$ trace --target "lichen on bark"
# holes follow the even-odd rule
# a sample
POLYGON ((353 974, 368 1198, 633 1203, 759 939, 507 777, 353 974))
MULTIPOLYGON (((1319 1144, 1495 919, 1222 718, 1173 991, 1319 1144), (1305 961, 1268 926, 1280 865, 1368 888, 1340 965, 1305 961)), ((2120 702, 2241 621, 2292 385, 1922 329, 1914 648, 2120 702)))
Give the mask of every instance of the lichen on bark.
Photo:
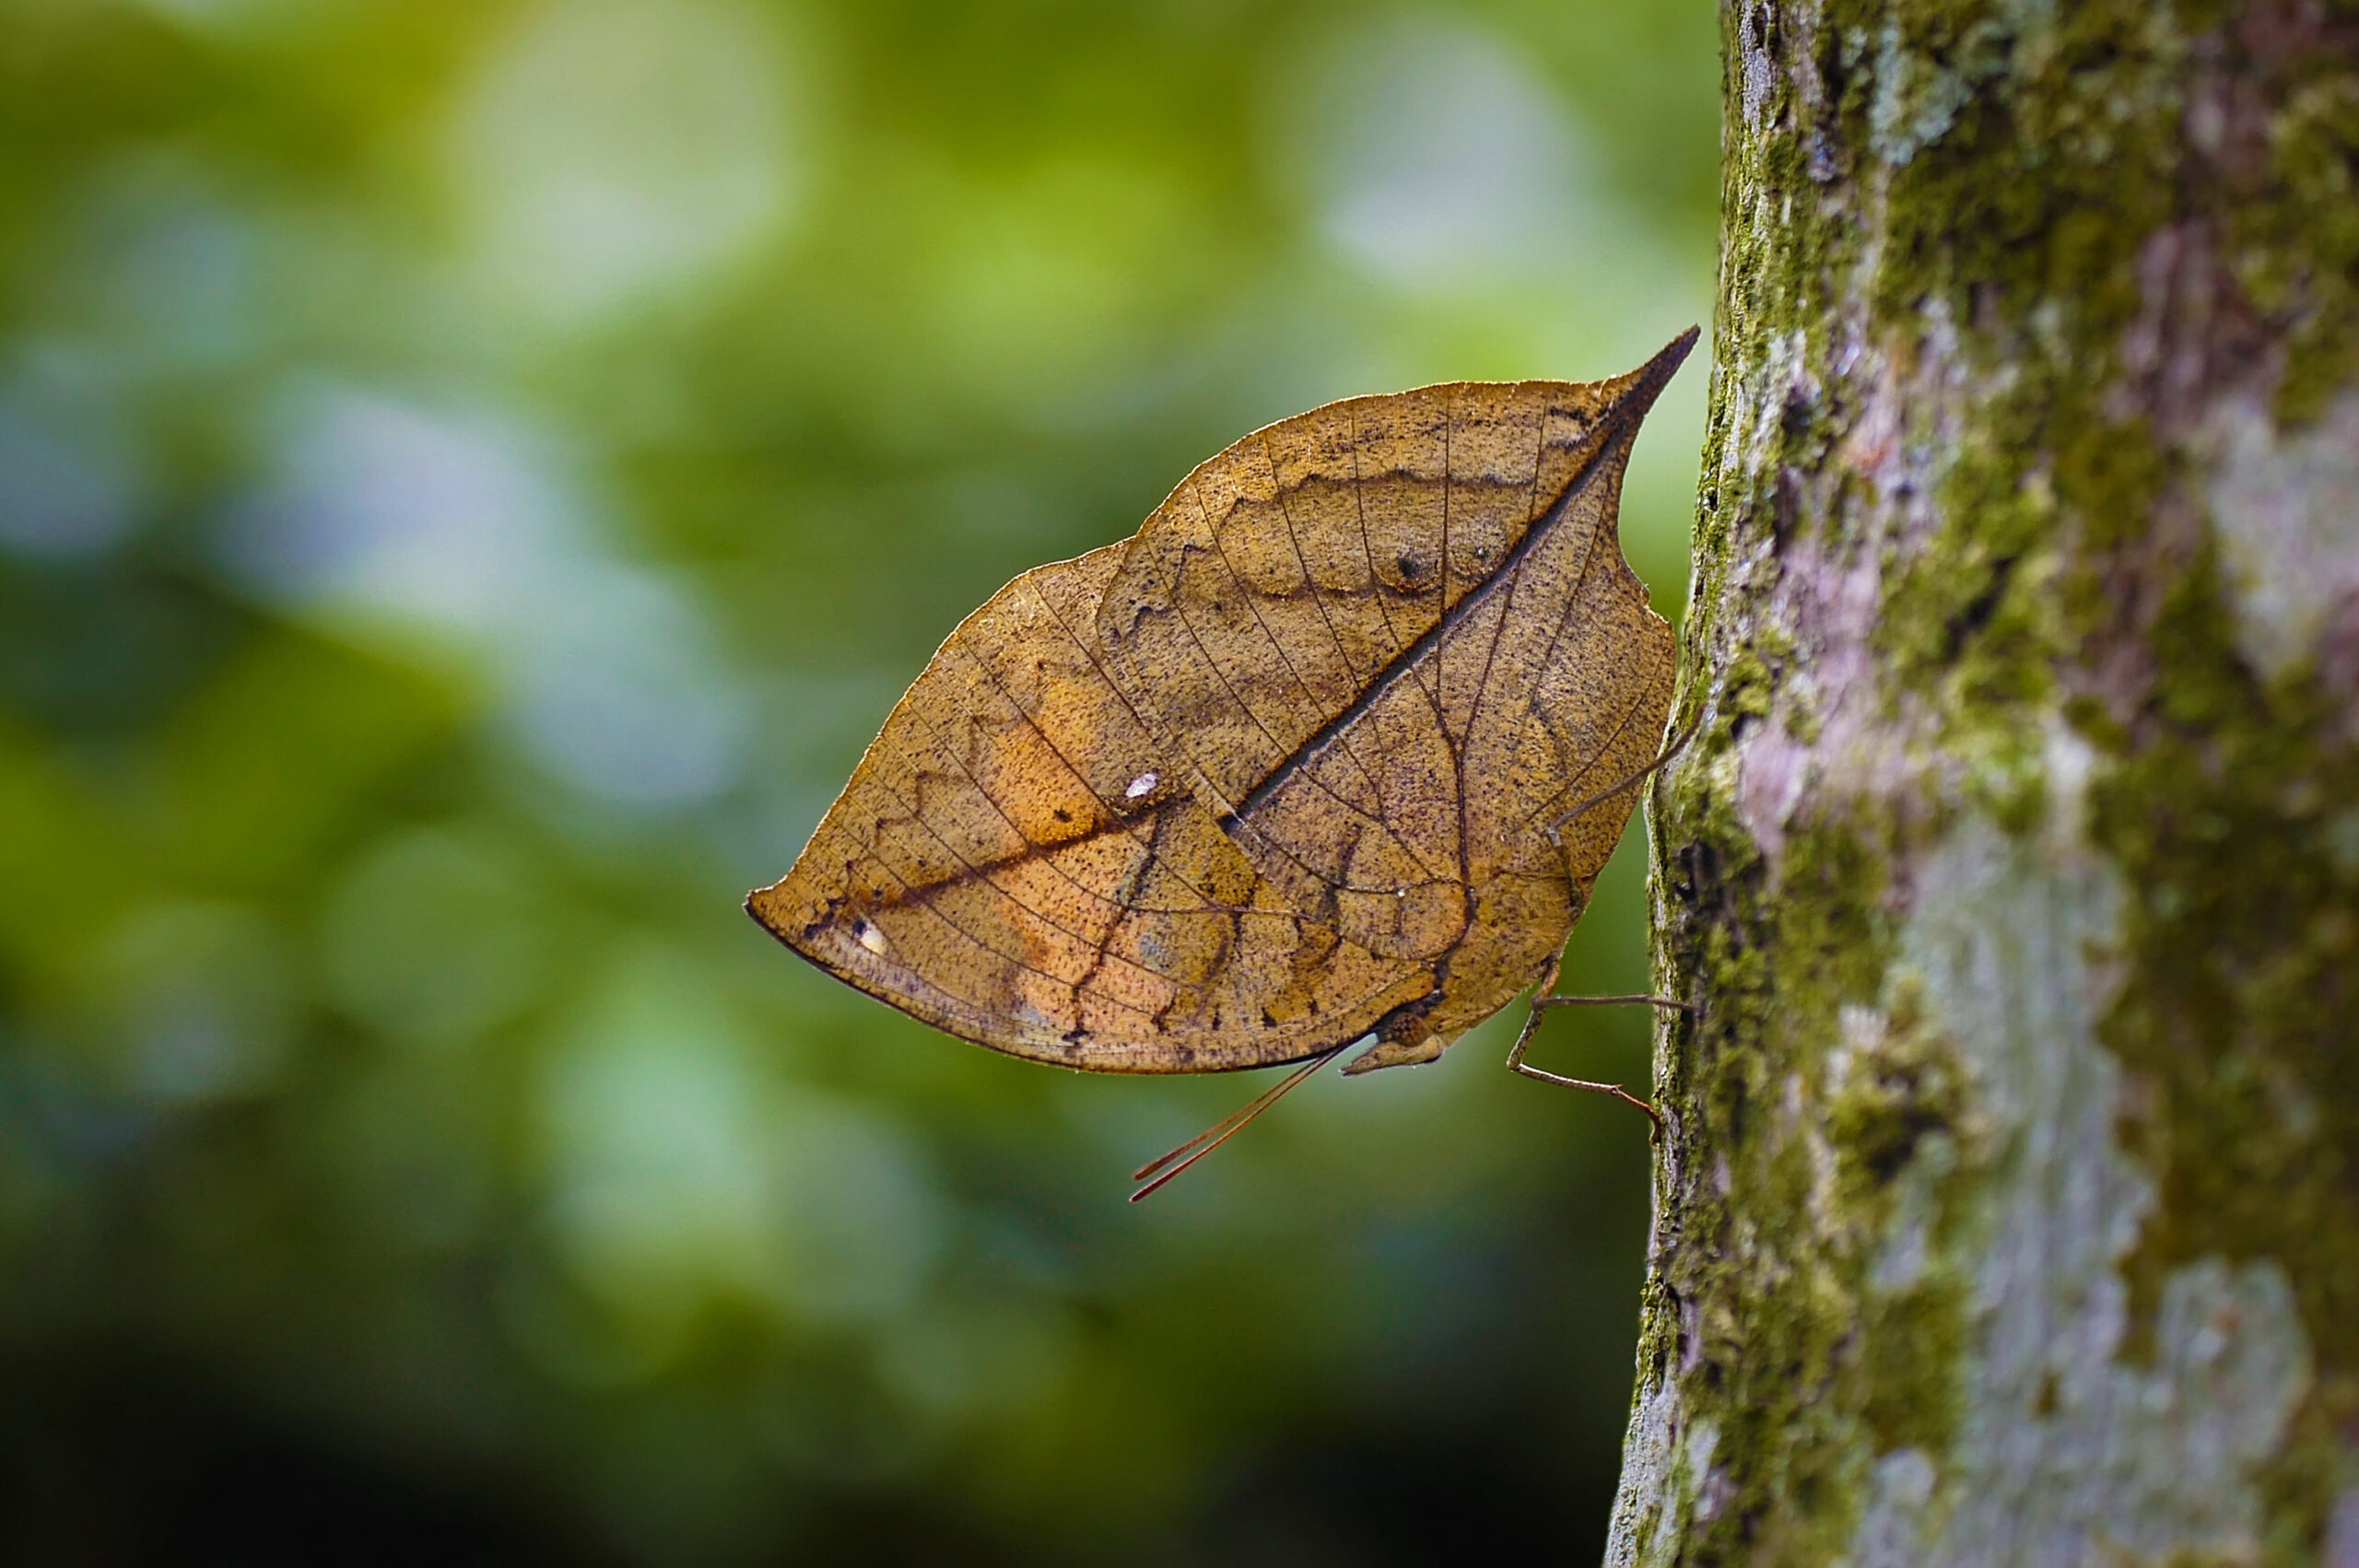
POLYGON ((1722 287, 1681 712, 1703 729, 1651 801, 1660 980, 1705 1010, 1665 1022, 1656 1086, 1669 1116, 1625 1481, 1609 1556, 1618 1562, 2311 1562, 2359 1547, 2359 14, 2349 5, 1736 0, 1727 6, 1722 287))

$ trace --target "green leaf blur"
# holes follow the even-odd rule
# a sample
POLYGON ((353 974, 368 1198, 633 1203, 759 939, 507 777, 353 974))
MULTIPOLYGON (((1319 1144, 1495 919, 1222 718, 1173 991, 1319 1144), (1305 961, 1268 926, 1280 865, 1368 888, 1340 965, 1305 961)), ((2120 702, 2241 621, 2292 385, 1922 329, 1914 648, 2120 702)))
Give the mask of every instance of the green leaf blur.
MULTIPOLYGON (((1648 1186, 1643 1118, 1509 1076, 1496 1021, 1431 1068, 1315 1083, 1147 1205, 1126 1205, 1126 1172, 1249 1098, 1253 1080, 1093 1080, 1002 1059, 933 1034, 808 970, 744 919, 741 895, 781 873, 896 696, 953 623, 1016 571, 1126 534, 1188 467, 1250 428, 1337 396, 1455 378, 1594 377, 1628 369, 1708 310, 1716 211, 1715 20, 1706 1, 1505 0, 1413 10, 1351 0, 788 4, 754 0, 0 0, 0 1556, 22 1562, 1427 1562, 1471 1537, 1586 1558, 1601 1539, 1628 1393, 1648 1186)), ((1629 554, 1668 613, 1680 603, 1706 374, 1676 383, 1640 441, 1623 518, 1629 554)), ((1574 942, 1568 990, 1643 985, 1642 872, 1628 842, 1574 942)), ((1647 1020, 1555 1018, 1540 1059, 1642 1082, 1647 1020)))

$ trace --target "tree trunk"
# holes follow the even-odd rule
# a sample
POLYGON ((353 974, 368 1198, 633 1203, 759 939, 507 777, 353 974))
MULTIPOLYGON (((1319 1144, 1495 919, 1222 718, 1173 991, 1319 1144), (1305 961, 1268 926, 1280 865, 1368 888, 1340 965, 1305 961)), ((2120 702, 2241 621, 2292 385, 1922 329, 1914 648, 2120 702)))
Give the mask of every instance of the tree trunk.
POLYGON ((1634 1413, 1609 1559, 1618 1563, 2359 1562, 2359 9, 2312 3, 1732 1, 1727 5, 1723 278, 1680 720, 1703 728, 1651 800, 1660 984, 1702 1007, 1665 1025, 1656 1073, 1667 1117, 1634 1413))

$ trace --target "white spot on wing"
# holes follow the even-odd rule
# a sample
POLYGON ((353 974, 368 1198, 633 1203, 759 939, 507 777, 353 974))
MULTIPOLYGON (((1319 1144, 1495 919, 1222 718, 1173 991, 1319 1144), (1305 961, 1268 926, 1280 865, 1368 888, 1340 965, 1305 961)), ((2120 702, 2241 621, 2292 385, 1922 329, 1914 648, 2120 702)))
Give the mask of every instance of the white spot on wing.
POLYGON ((880 928, 863 918, 853 922, 852 933, 856 941, 868 952, 881 956, 887 953, 889 944, 880 928))
POLYGON ((1125 798, 1133 801, 1146 796, 1155 790, 1158 782, 1158 775, 1151 770, 1134 778, 1125 790, 1125 798))

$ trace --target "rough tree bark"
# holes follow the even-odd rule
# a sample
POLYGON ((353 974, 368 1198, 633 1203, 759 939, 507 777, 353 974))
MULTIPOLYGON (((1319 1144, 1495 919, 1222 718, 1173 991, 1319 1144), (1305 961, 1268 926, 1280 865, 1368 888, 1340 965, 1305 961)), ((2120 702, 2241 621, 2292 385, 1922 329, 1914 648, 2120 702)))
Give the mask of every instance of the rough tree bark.
POLYGON ((2359 10, 2346 0, 1731 0, 1725 6, 1724 257, 1681 721, 1704 729, 1651 799, 1660 984, 1704 1008, 1664 1025, 1656 1085, 1669 1114, 1626 1471, 1608 1555, 1616 1563, 2359 1562, 2359 10))

